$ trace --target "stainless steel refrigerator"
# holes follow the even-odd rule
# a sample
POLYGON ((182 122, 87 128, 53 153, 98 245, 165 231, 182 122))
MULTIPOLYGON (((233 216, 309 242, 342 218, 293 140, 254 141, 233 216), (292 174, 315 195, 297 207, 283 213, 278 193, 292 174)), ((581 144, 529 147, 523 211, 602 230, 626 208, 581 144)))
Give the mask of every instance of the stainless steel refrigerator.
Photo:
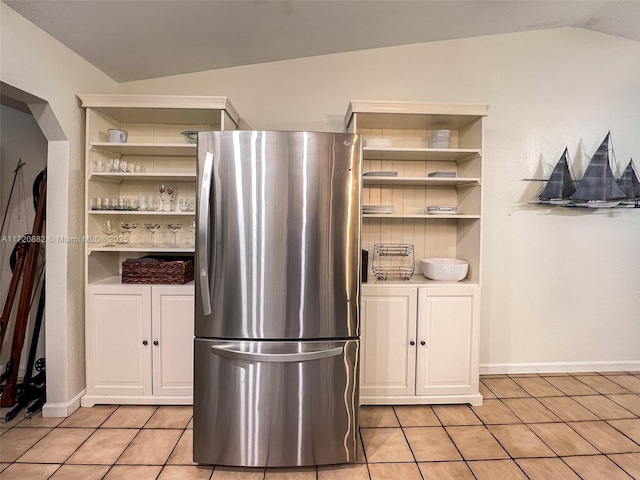
POLYGON ((362 148, 360 135, 304 132, 233 131, 198 133, 194 405, 193 459, 196 463, 241 466, 293 466, 355 462, 358 430, 358 395, 361 199, 362 148))

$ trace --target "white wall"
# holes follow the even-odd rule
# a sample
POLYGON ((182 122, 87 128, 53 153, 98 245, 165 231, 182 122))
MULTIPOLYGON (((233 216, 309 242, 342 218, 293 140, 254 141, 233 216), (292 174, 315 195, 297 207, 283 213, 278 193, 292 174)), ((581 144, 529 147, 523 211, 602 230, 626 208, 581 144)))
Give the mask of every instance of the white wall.
MULTIPOLYGON (((3 307, 6 300, 12 275, 10 264, 10 257, 15 246, 17 237, 29 234, 32 230, 35 215, 32 188, 35 179, 46 166, 47 142, 33 116, 11 108, 0 105, 0 212, 4 216, 6 211, 6 219, 0 240, 0 296, 3 307), (15 171, 20 158, 24 164, 15 176, 15 171), (15 183, 12 194, 11 191, 15 178, 15 183)), ((11 320, 3 342, 2 355, 0 359, 0 371, 4 372, 6 363, 11 352, 16 313, 20 295, 19 289, 14 301, 11 320)), ((30 318, 27 328, 27 333, 20 362, 19 375, 23 376, 25 372, 40 292, 39 288, 36 293, 34 305, 30 312, 30 318)), ((44 327, 41 327, 36 359, 44 356, 44 327)))
POLYGON ((350 99, 412 100, 490 103, 491 107, 486 124, 485 182, 485 226, 481 355, 484 371, 542 371, 640 367, 640 211, 543 210, 523 207, 522 202, 534 197, 541 185, 520 180, 550 172, 541 168, 541 162, 554 164, 567 145, 577 174, 583 171, 590 156, 610 129, 618 162, 624 166, 633 154, 640 165, 640 88, 640 43, 585 30, 567 28, 464 39, 323 56, 156 79, 123 84, 128 92, 228 95, 246 122, 254 128, 341 130, 347 105, 350 99))
MULTIPOLYGON (((47 233, 56 236, 81 236, 83 231, 83 160, 84 128, 83 113, 76 95, 81 92, 114 92, 118 86, 114 81, 4 4, 0 2, 0 80, 11 87, 43 100, 44 104, 33 104, 34 114, 48 141, 48 170, 47 233)), ((46 352, 47 360, 47 404, 45 408, 47 414, 65 415, 79 404, 78 396, 85 387, 84 352, 83 244, 47 244, 46 352)))

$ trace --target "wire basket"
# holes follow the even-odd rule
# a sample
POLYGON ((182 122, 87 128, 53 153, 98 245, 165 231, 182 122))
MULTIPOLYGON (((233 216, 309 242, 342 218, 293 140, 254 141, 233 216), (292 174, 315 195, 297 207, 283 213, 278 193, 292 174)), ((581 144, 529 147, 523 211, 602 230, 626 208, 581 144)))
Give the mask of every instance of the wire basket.
POLYGON ((398 278, 404 280, 409 280, 415 271, 414 246, 410 244, 383 243, 374 245, 373 265, 372 268, 374 274, 378 280, 386 280, 390 278, 398 278))

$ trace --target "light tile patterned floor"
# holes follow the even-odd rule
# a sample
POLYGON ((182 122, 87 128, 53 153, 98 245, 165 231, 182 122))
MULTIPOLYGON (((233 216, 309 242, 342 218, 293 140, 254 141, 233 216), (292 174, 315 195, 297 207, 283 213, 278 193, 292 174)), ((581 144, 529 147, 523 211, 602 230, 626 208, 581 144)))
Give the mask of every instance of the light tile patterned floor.
POLYGON ((353 465, 291 469, 242 469, 193 465, 191 460, 192 440, 192 407, 119 406, 98 406, 80 409, 68 418, 18 418, 0 425, 0 479, 5 480, 191 480, 468 480, 569 480, 573 479, 594 480, 640 479, 640 372, 603 374, 497 375, 481 377, 484 406, 453 405, 449 406, 362 406, 360 418, 363 449, 359 463, 353 465))

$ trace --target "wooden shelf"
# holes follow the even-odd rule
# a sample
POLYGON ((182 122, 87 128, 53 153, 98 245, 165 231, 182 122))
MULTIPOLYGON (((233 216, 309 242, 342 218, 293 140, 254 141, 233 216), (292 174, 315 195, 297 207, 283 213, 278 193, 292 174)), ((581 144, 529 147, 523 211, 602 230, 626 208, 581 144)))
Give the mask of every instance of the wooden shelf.
POLYGON ((89 180, 106 182, 111 183, 121 183, 127 181, 169 181, 178 182, 182 181, 187 182, 194 182, 196 178, 196 173, 133 173, 111 172, 93 172, 89 174, 89 180))
POLYGON ((91 215, 133 215, 156 216, 195 216, 196 212, 194 211, 190 212, 172 211, 168 212, 162 211, 151 211, 129 210, 90 210, 88 213, 91 215))
MULTIPOLYGON (((128 285, 132 284, 123 284, 122 281, 121 276, 113 276, 93 282, 89 283, 89 285, 110 285, 117 286, 128 285)), ((194 280, 183 284, 172 284, 169 286, 176 287, 187 287, 191 290, 195 284, 194 280)), ((148 285, 146 284, 139 284, 142 285, 148 285)))
POLYGON ((131 247, 125 246, 119 246, 111 247, 101 246, 89 247, 88 249, 89 255, 93 252, 113 252, 136 253, 160 253, 164 254, 185 253, 194 253, 195 251, 194 247, 163 247, 161 246, 155 247, 140 245, 135 245, 131 247))
POLYGON ((394 286, 392 287, 413 286, 427 286, 431 287, 436 286, 449 287, 460 287, 477 286, 477 283, 467 279, 457 282, 451 281, 438 281, 432 280, 424 276, 420 271, 420 263, 419 261, 415 272, 409 280, 402 280, 397 278, 386 280, 378 280, 370 271, 369 273, 367 281, 362 283, 362 291, 372 290, 375 291, 375 288, 394 286))
POLYGON ((363 219, 370 218, 382 218, 405 219, 427 219, 431 220, 446 219, 479 219, 482 217, 479 215, 472 215, 456 214, 448 215, 440 214, 436 215, 428 214, 392 214, 362 214, 363 219))
POLYGON ((449 148, 445 149, 423 148, 397 148, 393 147, 387 148, 381 148, 363 147, 364 160, 393 160, 416 161, 443 161, 462 162, 472 160, 481 157, 481 149, 459 149, 449 148))
POLYGON ((183 157, 195 157, 197 153, 197 144, 175 143, 122 143, 100 142, 91 142, 89 145, 90 148, 106 151, 118 155, 145 156, 160 156, 183 157))
POLYGON ((94 110, 119 122, 164 124, 169 123, 196 124, 208 124, 216 126, 220 129, 234 130, 239 121, 239 114, 226 96, 195 96, 173 95, 142 95, 120 94, 78 94, 82 102, 82 107, 94 110), (235 125, 223 125, 220 118, 223 111, 235 125))
POLYGON ((459 187, 480 185, 480 178, 446 177, 400 177, 378 176, 363 176, 363 185, 366 186, 427 186, 452 186, 459 187))

